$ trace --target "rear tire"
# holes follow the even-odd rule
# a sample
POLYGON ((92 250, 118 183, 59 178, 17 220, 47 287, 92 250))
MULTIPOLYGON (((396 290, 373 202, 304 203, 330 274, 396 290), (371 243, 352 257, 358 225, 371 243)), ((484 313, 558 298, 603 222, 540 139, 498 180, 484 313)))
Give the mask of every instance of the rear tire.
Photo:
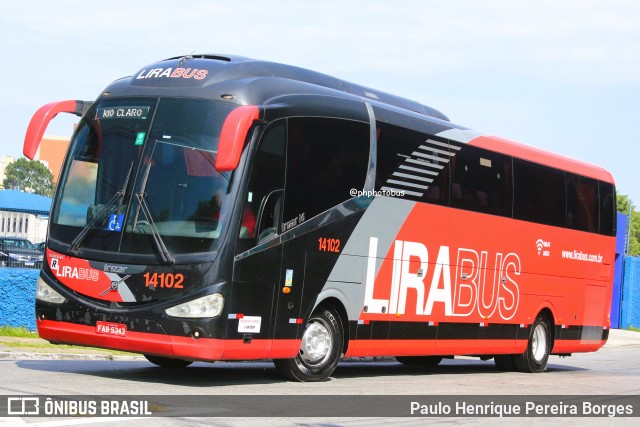
POLYGON ((545 370, 551 349, 551 322, 546 314, 540 313, 533 324, 530 333, 528 345, 524 353, 513 356, 515 366, 518 371, 530 373, 538 373, 545 370))
POLYGON ((145 354, 144 357, 150 362, 158 366, 165 368, 177 369, 178 368, 184 368, 188 366, 194 362, 186 360, 180 359, 171 358, 149 355, 145 354))
POLYGON ((435 367, 442 361, 443 357, 439 356, 395 356, 396 360, 401 363, 406 365, 426 367, 431 368, 435 367))
POLYGON ((274 363, 279 373, 289 380, 303 382, 316 382, 325 380, 333 373, 341 357, 343 349, 343 327, 337 312, 328 306, 316 310, 306 323, 299 352, 294 359, 275 359, 274 363))

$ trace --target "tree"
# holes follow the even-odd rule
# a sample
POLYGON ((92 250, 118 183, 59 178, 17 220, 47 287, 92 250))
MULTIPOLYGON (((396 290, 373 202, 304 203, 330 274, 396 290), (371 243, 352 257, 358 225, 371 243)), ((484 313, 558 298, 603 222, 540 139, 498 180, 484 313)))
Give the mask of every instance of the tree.
MULTIPOLYGON (((630 238, 628 255, 635 256, 640 255, 640 212, 636 211, 634 205, 631 213, 631 217, 628 217, 627 221, 630 222, 631 228, 629 235, 630 238)), ((631 201, 627 195, 617 194, 617 211, 629 216, 631 206, 631 201)))
POLYGON ((4 189, 14 189, 34 193, 45 196, 51 197, 53 193, 53 174, 42 162, 35 160, 29 160, 25 158, 21 158, 7 165, 5 169, 5 178, 3 182, 4 189))

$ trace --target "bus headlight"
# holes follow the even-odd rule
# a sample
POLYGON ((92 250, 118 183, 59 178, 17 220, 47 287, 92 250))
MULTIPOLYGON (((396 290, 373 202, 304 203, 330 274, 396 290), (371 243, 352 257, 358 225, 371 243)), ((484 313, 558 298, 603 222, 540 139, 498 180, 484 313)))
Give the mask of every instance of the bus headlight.
POLYGON ((36 296, 37 299, 46 302, 60 304, 64 302, 65 298, 51 287, 40 277, 39 277, 37 281, 36 296))
POLYGON ((197 318, 216 317, 221 313, 224 303, 224 299, 222 295, 216 292, 215 294, 209 295, 166 309, 165 313, 170 316, 188 318, 197 318))

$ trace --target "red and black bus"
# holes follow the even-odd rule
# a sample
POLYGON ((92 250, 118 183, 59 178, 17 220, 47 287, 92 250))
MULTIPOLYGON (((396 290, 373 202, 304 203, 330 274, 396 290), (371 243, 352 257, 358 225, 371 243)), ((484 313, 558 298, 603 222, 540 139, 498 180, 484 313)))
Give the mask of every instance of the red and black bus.
POLYGON ((543 372, 550 354, 564 355, 598 350, 608 337, 615 240, 615 189, 612 175, 601 168, 455 125, 441 112, 418 103, 301 68, 239 57, 191 55, 159 61, 109 85, 94 102, 66 101, 47 104, 35 113, 26 134, 24 154, 33 159, 47 124, 58 112, 70 112, 82 117, 72 137, 52 208, 44 265, 37 286, 36 316, 39 335, 48 341, 140 352, 156 365, 175 367, 198 361, 272 359, 283 376, 298 381, 318 381, 329 377, 342 357, 394 356, 402 363, 432 365, 457 354, 494 358, 498 369, 543 372))

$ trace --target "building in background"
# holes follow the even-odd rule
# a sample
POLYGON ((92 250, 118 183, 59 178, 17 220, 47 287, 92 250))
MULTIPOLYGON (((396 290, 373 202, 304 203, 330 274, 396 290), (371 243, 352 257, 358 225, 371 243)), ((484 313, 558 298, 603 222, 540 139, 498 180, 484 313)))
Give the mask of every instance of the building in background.
MULTIPOLYGON (((45 135, 42 140, 34 159, 40 161, 51 170, 53 177, 53 182, 54 186, 57 184, 63 161, 70 142, 70 137, 48 136, 45 135)), ((3 184, 5 176, 5 170, 8 165, 16 160, 13 156, 2 156, 0 159, 0 189, 4 189, 3 184)))
POLYGON ((14 157, 10 156, 3 156, 1 157, 0 158, 0 189, 4 189, 3 185, 5 174, 5 170, 8 165, 16 160, 14 157))
POLYGON ((40 160, 42 162, 50 169, 53 175, 53 182, 55 186, 57 184, 63 161, 70 142, 70 137, 49 136, 45 135, 42 140, 37 153, 34 159, 40 160))
POLYGON ((39 243, 45 241, 46 237, 49 219, 49 215, 52 202, 51 198, 39 195, 27 193, 15 190, 0 190, 0 236, 20 237, 25 238, 34 243, 39 243))

